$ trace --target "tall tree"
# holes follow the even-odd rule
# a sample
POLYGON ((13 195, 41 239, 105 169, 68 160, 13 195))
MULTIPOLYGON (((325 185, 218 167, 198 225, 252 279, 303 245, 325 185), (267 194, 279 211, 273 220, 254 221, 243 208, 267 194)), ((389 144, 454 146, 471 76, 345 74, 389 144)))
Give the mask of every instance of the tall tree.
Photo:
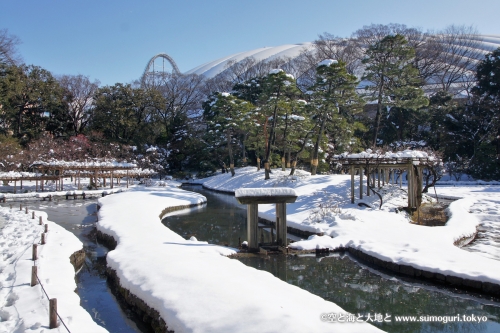
POLYGON ((467 84, 470 73, 476 73, 476 60, 482 57, 481 45, 481 40, 476 29, 472 27, 451 25, 433 36, 442 48, 438 55, 438 60, 440 63, 440 70, 435 73, 431 78, 440 85, 441 90, 456 94, 465 89, 463 84, 467 84))
POLYGON ((476 175, 482 175, 490 179, 494 178, 499 180, 500 174, 500 47, 492 52, 486 55, 485 59, 477 66, 476 78, 477 82, 476 86, 472 89, 473 97, 473 103, 469 108, 478 121, 476 133, 481 139, 479 151, 475 152, 471 167, 474 167, 476 175))
POLYGON ((280 69, 273 69, 264 80, 264 89, 261 97, 260 104, 262 109, 267 115, 267 120, 265 126, 267 136, 266 141, 267 141, 266 146, 264 159, 265 175, 265 180, 270 179, 271 153, 273 149, 273 145, 276 139, 276 128, 281 118, 286 112, 292 99, 296 96, 298 89, 296 86, 294 77, 280 69))
POLYGON ((93 104, 94 110, 94 116, 91 125, 91 130, 101 131, 108 140, 128 144, 143 144, 152 141, 151 135, 154 133, 152 129, 154 123, 153 113, 157 105, 163 102, 161 96, 154 90, 145 90, 141 88, 133 88, 130 84, 124 85, 119 83, 112 86, 107 86, 97 90, 93 104))
POLYGON ((37 66, 0 66, 0 103, 2 107, 0 114, 0 122, 4 128, 18 138, 23 145, 39 137, 42 133, 47 132, 55 136, 64 136, 68 130, 69 122, 63 101, 63 90, 57 81, 50 72, 37 66))
POLYGON ((99 85, 99 81, 90 82, 89 77, 81 75, 74 76, 70 75, 64 75, 58 79, 64 90, 65 98, 67 105, 68 115, 70 119, 73 133, 75 135, 83 133, 92 117, 93 106, 92 104, 94 97, 99 85))
POLYGON ((361 67, 361 61, 363 54, 356 40, 354 39, 348 39, 339 37, 325 32, 321 35, 319 35, 318 39, 313 42, 318 56, 318 62, 327 59, 335 59, 344 63, 347 73, 354 75, 359 74, 361 67))
POLYGON ((234 151, 233 147, 236 142, 238 133, 241 133, 243 125, 247 118, 248 113, 252 110, 252 105, 247 101, 239 99, 228 93, 215 93, 203 104, 204 108, 204 117, 208 125, 208 131, 213 141, 221 143, 225 142, 227 157, 228 155, 229 165, 232 176, 235 175, 234 165, 235 167, 234 151))
POLYGON ((20 57, 17 51, 17 47, 20 43, 20 40, 15 36, 9 34, 7 29, 0 29, 0 64, 2 63, 6 65, 18 65, 21 61, 20 57))
MULTIPOLYGON (((346 120, 350 118, 355 114, 361 112, 364 104, 363 100, 356 94, 356 87, 358 83, 357 79, 354 75, 347 73, 346 62, 328 59, 319 63, 316 69, 316 83, 312 88, 311 105, 314 109, 314 118, 317 124, 317 129, 314 140, 314 147, 311 160, 311 174, 315 176, 318 166, 320 145, 330 124, 342 124, 340 131, 349 131, 346 120)), ((331 133, 334 137, 336 133, 331 133)))
POLYGON ((415 55, 414 49, 409 46, 404 36, 398 34, 385 36, 381 41, 370 45, 366 51, 363 63, 366 65, 363 79, 372 83, 365 88, 370 94, 370 99, 377 102, 376 116, 374 120, 372 145, 375 146, 377 143, 382 115, 386 107, 396 107, 402 109, 414 110, 419 108, 428 104, 428 100, 424 96, 421 87, 423 83, 419 76, 418 70, 413 66, 412 62, 415 55))

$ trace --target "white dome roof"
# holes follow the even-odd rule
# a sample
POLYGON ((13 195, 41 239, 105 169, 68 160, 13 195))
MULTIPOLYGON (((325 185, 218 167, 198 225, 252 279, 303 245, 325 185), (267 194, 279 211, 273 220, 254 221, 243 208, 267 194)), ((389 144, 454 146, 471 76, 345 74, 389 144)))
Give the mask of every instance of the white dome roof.
MULTIPOLYGON (((273 47, 265 47, 244 52, 234 54, 203 64, 184 73, 187 74, 193 74, 203 75, 208 78, 212 78, 223 71, 227 68, 227 64, 231 61, 239 62, 249 57, 253 57, 256 61, 269 60, 278 57, 285 57, 293 59, 299 55, 301 51, 305 49, 310 50, 314 49, 314 45, 311 41, 306 43, 294 44, 289 44, 273 47)), ((481 52, 480 53, 484 55, 500 47, 500 35, 478 35, 478 47, 481 52)), ((483 59, 475 59, 479 61, 483 59)))
POLYGON ((269 60, 279 57, 283 57, 294 58, 298 56, 303 49, 313 49, 313 43, 309 42, 308 43, 294 44, 289 44, 273 47, 266 47, 244 52, 238 53, 209 62, 188 71, 183 74, 194 74, 203 75, 208 78, 214 77, 225 69, 228 62, 233 61, 239 62, 249 57, 253 57, 256 61, 269 60))

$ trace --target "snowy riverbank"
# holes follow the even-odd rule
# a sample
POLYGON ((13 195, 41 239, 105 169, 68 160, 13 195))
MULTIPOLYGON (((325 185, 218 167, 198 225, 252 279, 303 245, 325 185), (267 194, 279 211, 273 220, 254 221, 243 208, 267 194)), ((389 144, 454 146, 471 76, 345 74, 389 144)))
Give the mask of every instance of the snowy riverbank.
MULTIPOLYGON (((89 313, 80 306, 80 299, 76 293, 75 272, 74 268, 70 261, 70 256, 83 248, 82 243, 71 233, 54 223, 47 220, 47 215, 42 212, 35 212, 37 218, 32 220, 32 212, 26 215, 24 210, 4 208, 0 207, 0 221, 3 226, 0 232, 0 250, 2 254, 2 260, 0 266, 0 298, 1 302, 0 315, 0 332, 47 332, 49 325, 49 301, 40 285, 30 287, 32 266, 36 263, 39 278, 46 292, 50 298, 56 298, 58 313, 63 321, 73 333, 106 332, 108 331, 95 323, 89 313), (32 244, 40 241, 41 235, 44 230, 44 225, 39 225, 39 216, 48 226, 47 241, 46 245, 38 245, 38 255, 39 259, 33 262, 32 257, 32 244)), ((60 326, 52 331, 57 332, 68 332, 59 320, 60 326)))
MULTIPOLYGON (((235 253, 234 249, 208 244, 202 241, 186 240, 160 223, 159 216, 165 208, 202 204, 205 200, 204 196, 169 186, 165 187, 137 188, 122 194, 99 199, 100 205, 98 231, 114 237, 118 244, 115 250, 109 252, 107 259, 108 266, 116 272, 122 286, 157 310, 170 329, 176 332, 305 332, 331 332, 334 325, 319 320, 322 313, 346 313, 343 309, 334 304, 280 280, 268 273, 251 268, 226 256, 235 253)), ((366 323, 342 323, 334 328, 340 332, 375 332, 380 330, 366 323)))
MULTIPOLYGON (((319 175, 312 177, 303 172, 292 178, 285 172, 273 170, 272 179, 264 181, 264 171, 256 172, 255 167, 237 169, 237 174, 233 177, 229 174, 221 174, 207 180, 202 184, 207 188, 220 191, 233 192, 240 187, 278 187, 287 186, 292 188, 300 195, 295 203, 287 205, 288 226, 298 229, 324 234, 324 236, 311 236, 310 239, 293 243, 292 248, 304 250, 313 250, 317 247, 334 249, 341 248, 350 248, 356 250, 385 262, 412 267, 411 275, 418 274, 418 270, 429 272, 444 280, 447 276, 459 278, 459 283, 476 283, 473 287, 487 292, 498 293, 500 282, 500 262, 477 252, 472 253, 455 246, 454 242, 474 235, 480 222, 476 215, 469 212, 480 198, 487 200, 494 200, 500 190, 497 186, 482 186, 475 191, 465 187, 442 187, 437 188, 438 194, 462 199, 453 202, 448 208, 450 219, 444 227, 428 227, 410 224, 407 215, 402 212, 397 213, 397 208, 406 206, 407 194, 396 186, 387 186, 381 191, 384 201, 381 209, 379 199, 375 194, 350 204, 350 175, 319 175), (366 203, 369 207, 358 207, 359 202, 366 203)), ((272 221, 275 219, 275 205, 259 205, 259 216, 272 221)), ((359 180, 355 181, 356 193, 359 193, 359 180)))

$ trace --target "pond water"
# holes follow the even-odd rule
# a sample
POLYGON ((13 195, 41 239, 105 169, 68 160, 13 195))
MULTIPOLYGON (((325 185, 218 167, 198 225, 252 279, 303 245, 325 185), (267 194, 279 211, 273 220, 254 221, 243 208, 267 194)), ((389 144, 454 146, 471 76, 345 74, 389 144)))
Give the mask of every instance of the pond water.
MULTIPOLYGON (((328 257, 318 258, 314 255, 294 256, 279 255, 263 256, 257 255, 236 259, 255 268, 267 271, 281 279, 337 304, 347 311, 356 314, 362 314, 365 321, 368 313, 372 315, 379 314, 390 315, 391 322, 375 324, 387 332, 480 332, 487 333, 500 332, 500 304, 495 300, 413 280, 409 280, 360 264, 348 255, 336 253, 328 257), (489 320, 483 323, 451 322, 445 324, 440 322, 414 322, 396 323, 395 316, 460 316, 472 314, 476 316, 486 316, 489 320)), ((205 190, 198 186, 183 187, 207 196, 208 204, 200 209, 193 210, 188 213, 166 217, 162 222, 174 231, 187 238, 194 235, 199 240, 222 245, 237 246, 239 238, 246 240, 246 207, 237 203, 233 196, 205 190)))
MULTIPOLYGON (((77 292, 81 300, 81 304, 91 315, 96 323, 104 327, 110 332, 128 333, 145 332, 151 332, 150 328, 142 324, 142 320, 126 309, 122 308, 108 286, 106 276, 106 256, 108 249, 97 242, 92 232, 96 221, 96 213, 97 207, 96 200, 66 200, 61 196, 50 201, 23 201, 22 204, 30 209, 45 211, 48 215, 48 219, 60 225, 77 236, 84 245, 84 249, 86 253, 86 259, 85 263, 76 276, 77 292)), ((10 204, 19 206, 19 202, 8 202, 0 204, 7 208, 10 204)))

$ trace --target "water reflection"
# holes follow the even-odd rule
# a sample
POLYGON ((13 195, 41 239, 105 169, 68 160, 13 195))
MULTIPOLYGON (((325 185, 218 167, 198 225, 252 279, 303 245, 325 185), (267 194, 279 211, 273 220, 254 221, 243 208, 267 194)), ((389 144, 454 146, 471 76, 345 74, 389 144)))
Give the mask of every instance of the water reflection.
MULTIPOLYGON (((500 332, 500 308, 498 303, 484 299, 479 299, 467 294, 457 294, 448 289, 434 286, 402 281, 398 278, 384 274, 359 264, 351 259, 348 255, 335 254, 329 257, 317 258, 313 256, 286 256, 282 255, 241 257, 237 259, 250 266, 267 271, 287 282, 300 287, 337 304, 347 311, 353 313, 390 314, 392 322, 386 323, 373 323, 387 332, 500 332), (425 323, 409 322, 399 323, 395 321, 395 316, 455 316, 463 314, 488 317, 487 323, 429 322, 425 323)), ((236 245, 238 238, 246 239, 246 211, 242 205, 238 205, 234 197, 205 190, 199 187, 188 188, 207 196, 208 204, 203 209, 194 211, 187 215, 167 217, 163 222, 174 231, 186 237, 194 235, 199 239, 210 243, 236 245)))

